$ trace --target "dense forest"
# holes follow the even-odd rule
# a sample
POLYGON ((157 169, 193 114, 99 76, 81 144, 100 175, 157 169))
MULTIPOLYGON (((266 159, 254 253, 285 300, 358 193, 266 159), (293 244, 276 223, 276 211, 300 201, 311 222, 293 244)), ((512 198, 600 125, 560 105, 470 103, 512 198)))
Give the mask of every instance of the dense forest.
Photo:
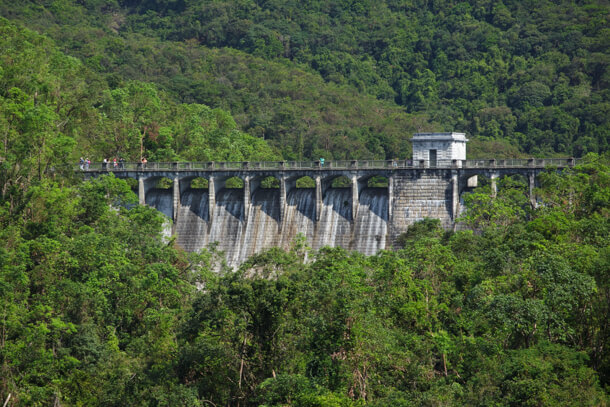
POLYGON ((0 3, 1 15, 53 39, 61 51, 79 60, 99 81, 97 91, 122 89, 131 80, 152 84, 172 103, 201 104, 231 112, 239 130, 266 140, 286 159, 325 158, 403 158, 410 153, 408 139, 415 130, 465 131, 473 138, 471 156, 582 156, 589 152, 603 152, 608 149, 610 9, 605 1, 512 1, 471 0, 467 2, 422 0, 388 1, 356 0, 295 2, 289 1, 122 0, 118 1, 21 1, 0 3))
POLYGON ((610 377, 610 253, 609 246, 610 160, 589 154, 585 163, 560 174, 552 170, 541 176, 540 207, 530 208, 527 185, 505 178, 494 199, 488 186, 467 196, 468 213, 462 221, 473 229, 447 233, 432 219, 416 224, 400 238, 400 248, 368 257, 332 247, 313 252, 298 238, 289 250, 272 249, 251 258, 236 271, 223 268, 222 254, 211 249, 186 254, 162 233, 164 217, 152 207, 132 205, 137 199, 125 181, 109 176, 85 183, 52 172, 31 176, 29 187, 11 188, 3 197, 0 212, 0 395, 11 406, 239 406, 566 406, 608 406, 610 377))
POLYGON ((610 401, 610 184, 608 72, 609 8, 604 2, 531 1, 345 1, 315 2, 163 0, 133 1, 3 1, 0 10, 0 164, 0 402, 9 406, 552 406, 607 406, 610 401), (471 137, 469 156, 583 155, 580 165, 559 173, 551 169, 540 177, 537 207, 530 206, 527 186, 512 178, 502 179, 496 197, 485 184, 465 197, 464 229, 447 233, 432 218, 413 225, 394 249, 368 257, 333 247, 314 252, 299 238, 288 251, 273 249, 252 257, 237 270, 229 270, 215 248, 187 254, 163 233, 164 215, 139 204, 128 183, 110 176, 86 182, 73 169, 79 157, 118 157, 155 160, 269 160, 318 158, 389 158, 410 156, 410 135, 417 130, 464 130, 471 137))

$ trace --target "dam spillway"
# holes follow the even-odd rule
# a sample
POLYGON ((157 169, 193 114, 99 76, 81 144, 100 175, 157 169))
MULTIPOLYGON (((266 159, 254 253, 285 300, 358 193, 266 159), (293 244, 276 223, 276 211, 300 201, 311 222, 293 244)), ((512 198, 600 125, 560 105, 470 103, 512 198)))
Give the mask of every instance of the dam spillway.
POLYGON ((494 190, 497 178, 517 174, 525 177, 529 185, 530 199, 535 203, 534 187, 537 175, 550 164, 560 168, 574 165, 574 159, 530 160, 474 160, 428 161, 328 162, 326 168, 315 162, 301 163, 149 163, 144 169, 136 163, 127 163, 123 168, 110 170, 94 164, 85 173, 86 177, 104 175, 110 172, 120 178, 133 178, 137 180, 137 192, 140 203, 156 208, 172 221, 177 244, 188 251, 198 251, 213 244, 224 253, 229 266, 237 266, 254 254, 271 247, 288 248, 298 234, 304 235, 308 246, 316 249, 326 246, 339 246, 371 255, 380 250, 394 248, 399 235, 414 223, 425 218, 438 218, 445 229, 453 228, 461 210, 461 195, 470 191, 478 176, 487 177, 494 190), (191 185, 198 177, 206 180, 208 188, 198 188, 191 185), (242 188, 230 188, 227 181, 238 177, 242 182, 242 188), (276 188, 262 187, 269 176, 275 179, 276 188), (309 187, 301 188, 297 186, 302 177, 309 177, 309 187), (164 177, 172 186, 167 189, 159 188, 159 181, 164 177), (369 181, 380 178, 385 179, 385 187, 369 181), (336 178, 344 178, 341 187, 333 185, 336 178))
MULTIPOLYGON (((208 189, 187 189, 182 195, 174 230, 177 243, 187 251, 198 251, 212 243, 224 253, 229 265, 238 265, 254 254, 271 247, 281 247, 287 249, 299 233, 303 235, 310 246, 315 249, 327 246, 338 246, 368 254, 373 254, 386 247, 387 236, 387 188, 368 188, 362 192, 357 218, 352 221, 352 207, 350 203, 351 188, 331 188, 326 192, 318 221, 316 218, 315 188, 296 188, 288 194, 284 222, 280 222, 280 189, 263 189, 253 193, 246 217, 241 189, 221 189, 215 200, 214 217, 210 222, 208 189)), ((171 190, 151 189, 145 202, 171 217, 171 190)))
POLYGON ((188 251, 198 251, 213 244, 217 250, 223 252, 228 265, 236 267, 254 254, 272 247, 289 248, 298 235, 303 235, 308 246, 316 250, 326 246, 341 247, 370 255, 384 249, 392 248, 399 234, 405 231, 408 225, 431 216, 439 218, 444 227, 451 227, 453 217, 452 172, 445 169, 427 169, 423 171, 400 171, 389 166, 384 170, 346 171, 334 169, 314 171, 247 171, 181 172, 141 171, 138 175, 140 201, 157 209, 173 220, 173 231, 178 245, 188 251), (273 177, 279 181, 279 188, 262 188, 262 179, 273 177), (308 176, 315 187, 297 188, 297 179, 308 176), (173 179, 173 188, 163 189, 156 187, 160 178, 173 179), (208 182, 207 188, 193 188, 190 183, 196 178, 205 178, 208 182), (227 180, 236 177, 244 182, 241 188, 227 188, 227 180), (386 186, 369 186, 369 180, 382 177, 386 186), (343 178, 342 186, 337 187, 332 184, 338 178, 343 178))

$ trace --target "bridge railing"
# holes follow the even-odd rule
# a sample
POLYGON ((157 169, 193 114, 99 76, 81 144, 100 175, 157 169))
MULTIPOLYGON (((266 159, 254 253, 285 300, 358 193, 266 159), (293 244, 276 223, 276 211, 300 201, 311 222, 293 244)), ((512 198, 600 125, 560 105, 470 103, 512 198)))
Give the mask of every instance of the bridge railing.
POLYGON ((309 169, 316 168, 320 165, 320 161, 286 161, 288 162, 284 162, 284 168, 289 169, 309 169))
POLYGON ((279 161, 257 162, 150 162, 146 163, 134 162, 118 162, 116 166, 112 162, 106 164, 97 162, 75 168, 95 172, 106 171, 110 172, 117 171, 132 171, 215 170, 255 170, 264 169, 273 170, 296 169, 335 169, 339 170, 362 169, 422 168, 522 168, 527 167, 542 168, 551 166, 556 167, 568 167, 574 165, 580 161, 573 158, 532 158, 528 159, 488 159, 466 160, 438 160, 434 161, 424 160, 335 160, 325 161, 322 165, 321 161, 279 161))
POLYGON ((573 158, 531 158, 529 159, 502 159, 480 160, 462 160, 461 165, 462 168, 511 168, 534 167, 538 168, 551 166, 554 167, 568 167, 574 165, 579 161, 573 158))

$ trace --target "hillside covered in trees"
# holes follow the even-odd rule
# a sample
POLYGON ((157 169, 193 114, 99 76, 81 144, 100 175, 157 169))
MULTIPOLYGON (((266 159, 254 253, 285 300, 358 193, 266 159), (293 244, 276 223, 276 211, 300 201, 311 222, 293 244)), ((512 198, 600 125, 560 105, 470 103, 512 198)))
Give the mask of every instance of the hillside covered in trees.
POLYGON ((415 130, 466 131, 473 139, 473 155, 577 155, 608 150, 609 123, 609 6, 599 1, 505 1, 475 0, 467 2, 417 0, 405 1, 317 1, 304 3, 287 1, 102 1, 20 1, 0 4, 0 14, 52 38, 63 53, 75 57, 111 91, 133 80, 152 84, 174 103, 197 103, 227 111, 234 116, 238 129, 268 141, 286 159, 319 158, 404 158, 410 150, 407 140, 415 130))
POLYGON ((551 171, 542 177, 539 208, 530 208, 527 185, 505 179, 494 199, 488 187, 468 195, 465 222, 476 231, 443 232, 433 219, 414 225, 401 239, 401 248, 368 257, 338 248, 311 252, 298 238, 289 251, 273 249, 251 258, 236 271, 223 269, 221 252, 185 253, 163 234, 164 215, 149 206, 132 205, 138 200, 126 183, 111 176, 84 183, 52 172, 30 177, 29 186, 9 187, 0 204, 0 398, 12 406, 51 405, 74 406, 464 406, 607 406, 610 380, 610 258, 609 245, 610 171, 607 160, 590 154, 586 163, 562 174, 551 171))
POLYGON ((87 1, 8 1, 0 4, 0 197, 0 402, 9 406, 522 406, 607 406, 610 392, 610 160, 608 156, 608 8, 603 2, 490 2, 486 1, 320 2, 87 1), (413 130, 467 130, 473 155, 587 155, 580 165, 560 174, 552 170, 541 177, 538 207, 530 207, 527 186, 512 178, 501 181, 496 198, 485 185, 465 197, 467 230, 445 233, 433 219, 418 223, 402 236, 398 248, 368 257, 338 249, 309 250, 300 239, 287 252, 275 249, 256 255, 234 272, 223 267, 222 252, 185 253, 162 233, 165 217, 150 207, 140 205, 128 184, 111 176, 84 183, 73 168, 79 156, 139 158, 142 147, 148 160, 268 160, 314 158, 408 157, 413 130))

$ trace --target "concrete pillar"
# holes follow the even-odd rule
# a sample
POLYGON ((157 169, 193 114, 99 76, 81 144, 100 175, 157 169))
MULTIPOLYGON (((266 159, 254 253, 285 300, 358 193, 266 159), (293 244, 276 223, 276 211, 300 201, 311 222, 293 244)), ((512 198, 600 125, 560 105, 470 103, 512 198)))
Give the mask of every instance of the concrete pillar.
POLYGON ((208 214, 209 218, 208 221, 208 225, 211 225, 212 223, 215 207, 215 201, 216 193, 214 177, 210 176, 208 180, 208 214))
POLYGON ((316 187, 316 221, 320 220, 323 202, 322 189, 321 181, 321 177, 320 175, 316 175, 315 179, 316 187))
POLYGON ((459 203, 459 182, 458 173, 455 169, 452 172, 452 218, 454 223, 456 222, 458 213, 459 203))
POLYGON ((358 184, 357 177, 356 175, 352 175, 351 183, 352 185, 352 220, 356 220, 357 219, 357 215, 359 204, 359 197, 358 184))
POLYGON ((495 198, 497 195, 497 183, 496 181, 499 176, 500 175, 496 172, 492 172, 490 176, 491 186, 491 196, 495 198))
POLYGON ((138 181, 138 192, 139 204, 141 205, 145 205, 145 191, 144 180, 143 178, 139 178, 138 181))
POLYGON ((392 175, 388 177, 388 224, 391 225, 393 224, 392 213, 393 215, 393 211, 394 189, 394 178, 392 175))
POLYGON ((180 204, 180 197, 181 199, 180 193, 179 178, 175 177, 173 181, 173 220, 175 224, 178 216, 178 212, 180 204))
POLYGON ((280 178, 280 218, 279 225, 280 231, 283 224, 285 216, 286 208, 286 202, 287 192, 286 179, 285 175, 282 174, 280 178))
POLYGON ((531 206, 534 208, 536 207, 536 198, 534 193, 535 181, 535 174, 534 172, 530 172, 528 176, 529 196, 531 206))
POLYGON ((250 187, 250 176, 245 176, 243 182, 244 180, 244 200, 243 204, 244 212, 244 220, 247 221, 248 219, 249 212, 250 206, 250 198, 251 194, 250 187))

